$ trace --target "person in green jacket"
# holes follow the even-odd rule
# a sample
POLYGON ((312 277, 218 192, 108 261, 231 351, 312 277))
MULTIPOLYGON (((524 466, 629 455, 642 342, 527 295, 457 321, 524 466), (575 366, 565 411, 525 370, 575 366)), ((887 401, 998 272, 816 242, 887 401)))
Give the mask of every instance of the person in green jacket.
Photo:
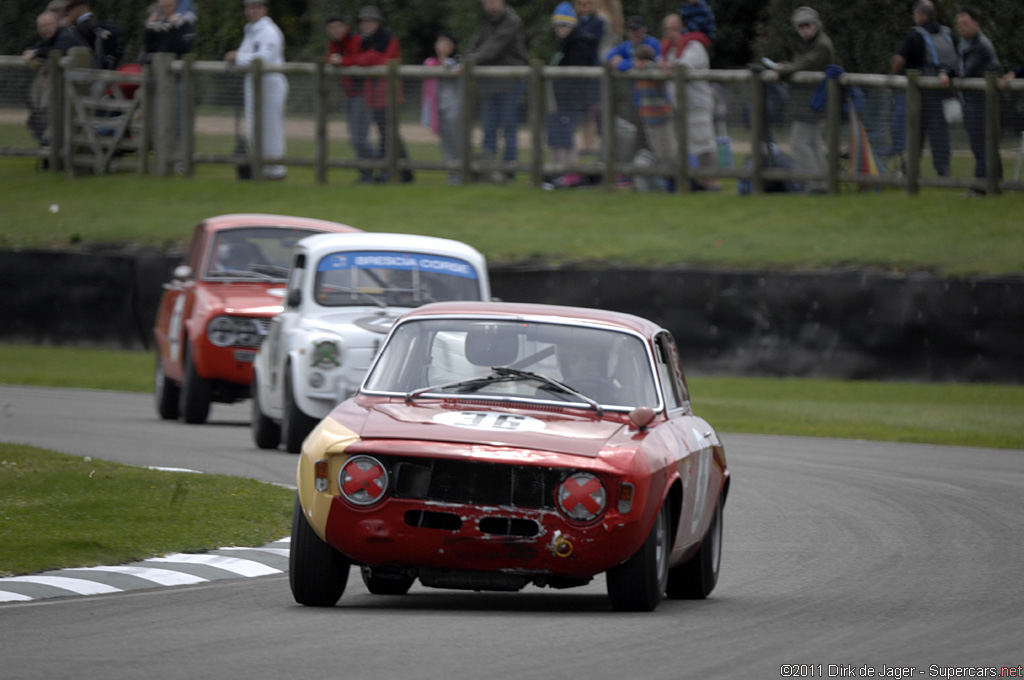
MULTIPOLYGON (((825 113, 812 111, 808 99, 792 102, 790 144, 792 156, 798 170, 822 176, 822 181, 806 182, 805 189, 811 193, 824 193, 826 189, 825 177, 827 172, 825 134, 825 113)), ((795 52, 791 61, 776 65, 780 78, 785 79, 800 71, 824 71, 829 64, 835 63, 833 43, 823 30, 819 13, 811 7, 801 6, 796 9, 791 18, 792 24, 800 36, 802 43, 795 52)))

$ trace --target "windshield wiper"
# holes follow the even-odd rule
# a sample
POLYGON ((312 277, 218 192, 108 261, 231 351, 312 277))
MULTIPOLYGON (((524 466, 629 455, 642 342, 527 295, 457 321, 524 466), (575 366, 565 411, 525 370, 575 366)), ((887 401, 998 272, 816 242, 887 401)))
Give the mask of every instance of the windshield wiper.
POLYGON ((220 269, 209 272, 207 275, 208 278, 241 278, 265 280, 271 281, 276 279, 266 273, 258 272, 246 269, 220 269))
POLYGON ((428 392, 446 390, 459 388, 459 392, 471 392, 493 383, 514 381, 522 378, 511 375, 504 375, 496 372, 487 376, 456 381, 448 383, 420 388, 409 392, 404 396, 407 403, 419 396, 428 392))
POLYGON ((530 379, 540 382, 557 391, 563 392, 577 397, 585 402, 598 413, 599 416, 603 416, 603 409, 597 401, 565 384, 546 375, 542 374, 510 367, 492 367, 495 373, 501 376, 516 377, 523 379, 530 379))

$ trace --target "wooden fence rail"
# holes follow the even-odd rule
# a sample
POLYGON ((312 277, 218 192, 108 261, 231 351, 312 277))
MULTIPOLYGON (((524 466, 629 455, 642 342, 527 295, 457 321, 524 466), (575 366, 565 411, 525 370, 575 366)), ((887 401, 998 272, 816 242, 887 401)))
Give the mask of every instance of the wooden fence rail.
MULTIPOLYGON (((769 181, 824 181, 830 194, 840 191, 841 183, 901 187, 912 196, 922 187, 975 188, 993 195, 1005 189, 1024 190, 1024 181, 1002 179, 1000 172, 1000 90, 996 73, 985 79, 954 79, 955 90, 985 92, 986 120, 987 178, 921 177, 921 92, 941 88, 937 78, 921 76, 913 70, 904 77, 846 73, 827 81, 826 118, 827 171, 825 177, 769 166, 765 153, 752 153, 747 167, 692 168, 687 161, 686 83, 692 79, 743 85, 747 91, 750 149, 766 149, 771 136, 765 114, 766 86, 778 79, 774 72, 749 70, 688 70, 681 65, 668 74, 625 72, 599 67, 554 67, 537 64, 520 67, 476 67, 467 63, 458 71, 392 63, 386 66, 341 68, 320 63, 252 64, 249 68, 160 54, 139 75, 84 69, 75 48, 68 57, 49 60, 45 68, 49 80, 51 144, 40 150, 0 146, 0 155, 44 155, 51 170, 73 173, 85 167, 96 173, 126 166, 115 157, 96 157, 91 164, 82 160, 83 145, 70 138, 72 130, 97 121, 69 120, 82 116, 80 102, 124 85, 138 86, 135 96, 142 99, 135 107, 112 104, 136 117, 130 124, 139 138, 133 142, 140 150, 152 148, 152 161, 145 152, 129 165, 139 172, 165 177, 177 162, 183 174, 192 175, 197 164, 248 164, 256 181, 261 178, 260 168, 269 163, 314 167, 316 182, 326 183, 329 168, 385 170, 390 181, 396 181, 404 170, 459 170, 467 182, 492 173, 526 172, 535 186, 540 186, 547 175, 569 172, 602 176, 606 187, 613 188, 616 175, 673 177, 681 193, 688 191, 693 178, 733 178, 749 182, 752 194, 764 192, 769 181), (430 78, 460 80, 462 149, 470 151, 479 85, 482 79, 517 79, 527 84, 527 122, 531 143, 528 162, 477 158, 465 151, 457 161, 415 161, 400 157, 397 141, 403 82, 430 78), (263 99, 261 73, 280 73, 312 79, 313 157, 270 157, 263 152, 260 134, 255 134, 245 156, 196 152, 197 77, 229 73, 252 76, 254 101, 263 99), (869 175, 842 164, 843 100, 849 87, 866 91, 882 89, 900 93, 906 100, 906 141, 902 172, 869 175), (616 154, 617 83, 641 78, 670 80, 681 98, 675 119, 679 163, 672 166, 661 164, 642 167, 616 154), (558 164, 544 161, 544 130, 549 91, 547 84, 558 78, 583 78, 601 81, 601 151, 595 163, 558 164), (343 76, 386 78, 388 144, 382 159, 333 158, 329 152, 330 84, 343 76), (173 104, 180 96, 181 112, 173 104)), ((802 72, 788 81, 797 86, 815 86, 825 78, 823 73, 802 72)), ((28 68, 19 57, 0 57, 0 69, 28 68)), ((256 105, 252 124, 257 132, 262 129, 261 107, 256 105)), ((1010 82, 1010 92, 1024 91, 1024 81, 1010 82)))

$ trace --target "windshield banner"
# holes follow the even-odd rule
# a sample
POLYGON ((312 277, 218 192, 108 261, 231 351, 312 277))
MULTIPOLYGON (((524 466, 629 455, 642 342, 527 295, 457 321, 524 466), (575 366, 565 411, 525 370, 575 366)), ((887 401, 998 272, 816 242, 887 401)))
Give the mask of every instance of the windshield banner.
POLYGON ((430 272, 472 279, 477 279, 477 273, 471 265, 461 259, 415 253, 385 252, 367 252, 358 252, 335 253, 321 259, 318 271, 328 271, 345 270, 354 268, 364 269, 417 270, 423 272, 430 272))

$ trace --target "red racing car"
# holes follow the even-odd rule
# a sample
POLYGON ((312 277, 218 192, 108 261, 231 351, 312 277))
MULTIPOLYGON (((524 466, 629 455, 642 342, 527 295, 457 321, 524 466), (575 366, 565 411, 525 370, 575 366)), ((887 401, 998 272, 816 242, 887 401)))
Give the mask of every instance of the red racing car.
POLYGON ((429 304, 399 318, 357 394, 332 410, 304 442, 297 472, 298 488, 291 535, 290 584, 297 603, 314 606, 335 606, 346 586, 350 565, 358 565, 371 594, 404 594, 417 578, 425 587, 514 591, 531 584, 559 589, 582 585, 604 572, 612 606, 619 611, 652 611, 663 598, 706 598, 717 582, 729 479, 723 447, 709 423, 694 414, 672 334, 647 320, 621 313, 544 305, 460 302, 429 304))
POLYGON ((304 237, 323 232, 358 232, 362 230, 343 224, 318 219, 264 214, 233 214, 207 218, 197 225, 184 262, 176 268, 160 301, 154 330, 157 352, 155 379, 156 410, 162 419, 181 419, 188 423, 204 423, 208 418, 211 402, 231 403, 248 397, 253 374, 252 362, 268 330, 270 319, 282 310, 293 245, 304 237))

